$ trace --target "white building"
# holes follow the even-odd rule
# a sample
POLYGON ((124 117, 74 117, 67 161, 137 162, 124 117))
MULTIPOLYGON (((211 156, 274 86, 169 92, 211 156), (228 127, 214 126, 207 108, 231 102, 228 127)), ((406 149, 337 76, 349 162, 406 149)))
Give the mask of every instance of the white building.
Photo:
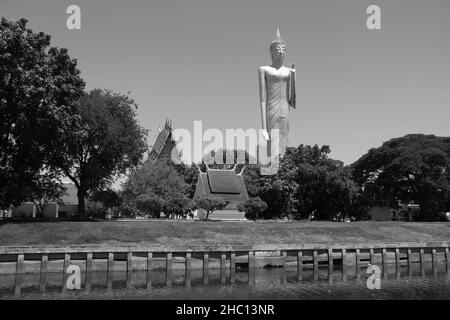
MULTIPOLYGON (((50 202, 47 206, 44 211, 43 216, 47 218, 68 218, 77 215, 78 206, 77 189, 74 184, 70 183, 64 183, 63 185, 66 189, 65 193, 58 201, 54 202, 50 202)), ((20 206, 16 207, 12 210, 12 216, 17 218, 24 217, 34 218, 38 215, 38 210, 33 202, 23 202, 20 206)))

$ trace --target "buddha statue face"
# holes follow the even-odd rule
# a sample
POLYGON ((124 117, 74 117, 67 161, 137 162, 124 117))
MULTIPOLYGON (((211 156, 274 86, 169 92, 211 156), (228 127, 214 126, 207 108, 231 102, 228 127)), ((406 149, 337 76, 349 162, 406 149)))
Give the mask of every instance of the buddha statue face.
POLYGON ((275 42, 271 44, 270 48, 270 52, 272 59, 272 61, 278 61, 283 62, 287 51, 286 44, 282 42, 275 42))

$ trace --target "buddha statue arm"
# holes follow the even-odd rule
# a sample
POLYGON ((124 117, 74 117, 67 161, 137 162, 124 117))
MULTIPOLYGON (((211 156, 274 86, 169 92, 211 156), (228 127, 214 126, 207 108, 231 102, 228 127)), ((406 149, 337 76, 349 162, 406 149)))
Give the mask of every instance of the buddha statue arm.
POLYGON ((268 138, 267 127, 266 112, 266 108, 267 94, 266 87, 265 70, 261 67, 260 66, 258 73, 259 82, 260 100, 261 113, 262 121, 262 127, 264 131, 263 135, 267 140, 268 138))
POLYGON ((295 90, 296 82, 296 75, 295 64, 292 64, 290 71, 290 78, 289 93, 290 91, 289 103, 290 107, 294 108, 295 110, 296 106, 296 88, 295 90))

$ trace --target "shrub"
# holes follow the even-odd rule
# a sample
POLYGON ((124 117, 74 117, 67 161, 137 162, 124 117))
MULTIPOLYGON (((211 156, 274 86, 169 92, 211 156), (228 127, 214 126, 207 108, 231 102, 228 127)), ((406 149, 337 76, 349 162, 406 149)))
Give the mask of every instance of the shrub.
POLYGON ((165 201, 164 200, 163 210, 166 215, 185 216, 190 209, 190 204, 191 200, 184 195, 175 195, 165 201))
POLYGON ((248 219, 257 220, 255 219, 260 218, 262 213, 268 209, 267 203, 263 201, 258 197, 256 198, 252 198, 248 200, 244 203, 242 203, 238 206, 238 210, 241 212, 245 212, 245 217, 248 219))
POLYGON ((135 207, 125 204, 123 204, 119 209, 121 216, 126 217, 132 217, 138 214, 139 213, 137 209, 135 207))
POLYGON ((226 207, 228 203, 228 202, 220 198, 212 196, 207 196, 209 197, 202 197, 194 199, 194 207, 197 209, 203 209, 206 211, 206 215, 204 218, 205 222, 207 220, 210 214, 216 210, 220 210, 226 207))
POLYGON ((164 205, 164 201, 163 200, 160 196, 152 194, 145 194, 138 196, 135 201, 136 203, 136 208, 141 211, 152 216, 153 217, 159 218, 164 205))
POLYGON ((106 212, 107 214, 107 209, 102 203, 94 201, 88 201, 86 204, 86 213, 87 217, 100 218, 105 218, 106 212))

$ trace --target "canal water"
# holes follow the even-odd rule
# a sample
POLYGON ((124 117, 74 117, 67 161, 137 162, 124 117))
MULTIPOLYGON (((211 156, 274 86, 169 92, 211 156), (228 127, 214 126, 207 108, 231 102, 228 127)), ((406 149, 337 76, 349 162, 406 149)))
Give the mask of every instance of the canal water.
POLYGON ((70 282, 70 275, 62 273, 54 273, 11 275, 0 275, 0 299, 156 299, 197 300, 220 299, 347 299, 450 299, 450 266, 445 263, 433 264, 415 263, 410 265, 380 265, 380 289, 368 289, 368 282, 373 284, 369 278, 371 274, 367 272, 367 266, 340 266, 297 269, 298 268, 238 269, 232 273, 230 270, 210 269, 205 273, 201 270, 186 271, 182 270, 141 272, 96 272, 80 274, 80 288, 72 289, 74 281, 70 282))

